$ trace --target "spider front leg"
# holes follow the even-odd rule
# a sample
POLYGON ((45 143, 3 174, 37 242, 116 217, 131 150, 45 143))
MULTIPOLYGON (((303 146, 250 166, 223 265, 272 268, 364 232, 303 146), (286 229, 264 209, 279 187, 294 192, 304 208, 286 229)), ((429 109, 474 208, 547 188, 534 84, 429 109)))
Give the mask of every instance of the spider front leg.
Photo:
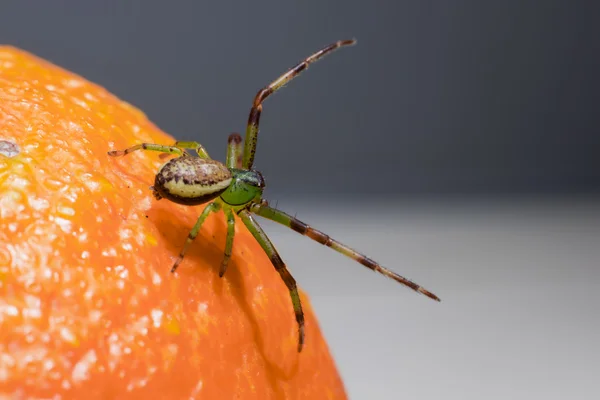
POLYGON ((205 207, 192 229, 189 233, 185 243, 179 254, 177 259, 172 267, 171 272, 174 273, 182 261, 189 246, 197 236, 201 227, 203 223, 210 213, 218 211, 220 207, 217 203, 213 202, 205 207))
POLYGON ((289 291, 294 311, 298 326, 298 352, 301 351, 304 343, 305 329, 305 321, 300 298, 295 279, 292 276, 274 246, 269 239, 266 234, 248 211, 244 210, 239 213, 239 215, 246 226, 265 252, 276 270, 280 275, 289 291))
POLYGON ((361 253, 345 245, 322 232, 311 227, 298 219, 287 214, 280 210, 270 207, 264 203, 259 204, 254 204, 251 208, 251 212, 286 226, 299 233, 319 243, 329 247, 342 254, 353 259, 362 265, 372 270, 380 273, 408 287, 437 301, 441 301, 437 296, 421 286, 402 276, 382 266, 378 263, 361 253))
POLYGON ((254 161, 257 143, 259 129, 259 125, 263 102, 267 98, 297 76, 311 64, 324 56, 341 47, 355 44, 356 40, 343 40, 331 44, 306 58, 306 59, 290 69, 256 94, 249 116, 247 126, 244 147, 243 164, 242 162, 243 169, 251 169, 254 161))

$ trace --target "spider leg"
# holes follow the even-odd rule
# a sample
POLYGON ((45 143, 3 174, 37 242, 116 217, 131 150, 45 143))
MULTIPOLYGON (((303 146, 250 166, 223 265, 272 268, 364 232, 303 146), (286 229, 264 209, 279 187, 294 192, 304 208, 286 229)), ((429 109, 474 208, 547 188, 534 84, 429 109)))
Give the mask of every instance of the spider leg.
POLYGON ((226 162, 226 166, 229 168, 233 168, 242 169, 242 157, 243 153, 242 140, 241 136, 237 133, 231 133, 228 138, 228 144, 226 162))
POLYGON ((140 150, 147 150, 180 155, 180 156, 184 154, 184 151, 180 148, 173 146, 169 146, 157 144, 147 143, 141 143, 123 150, 112 150, 108 152, 108 155, 113 157, 124 156, 132 152, 140 150))
POLYGON ((288 227, 297 232, 344 255, 351 258, 366 267, 382 274, 408 287, 437 301, 441 301, 437 296, 421 286, 402 276, 382 266, 378 263, 359 252, 343 244, 324 233, 311 227, 303 222, 295 218, 280 210, 275 209, 263 204, 255 204, 251 207, 250 211, 258 215, 276 222, 288 227))
POLYGON ((335 42, 311 55, 304 60, 293 67, 258 92, 255 97, 253 103, 249 116, 246 131, 246 136, 244 146, 243 164, 243 169, 251 169, 253 165, 256 150, 259 128, 260 117, 262 110, 262 104, 267 97, 278 90, 290 81, 297 76, 311 64, 329 53, 343 46, 351 45, 355 44, 356 40, 344 40, 335 42))
POLYGON ((246 226, 265 252, 270 259, 274 267, 281 277, 289 291, 293 306, 298 327, 299 338, 298 347, 298 352, 301 351, 304 343, 305 327, 304 316, 300 298, 295 279, 292 276, 274 246, 260 226, 251 214, 246 210, 242 210, 239 215, 246 226))
POLYGON ((182 261, 187 250, 189 246, 197 236, 201 227, 203 223, 210 213, 217 211, 221 208, 217 203, 213 202, 206 206, 198 218, 195 224, 192 229, 189 233, 185 243, 180 252, 177 259, 172 267, 171 272, 174 273, 182 261))
POLYGON ((226 242, 224 252, 224 257, 220 269, 219 273, 219 277, 222 277, 226 271, 229 261, 231 257, 235 232, 235 219, 234 214, 230 207, 223 207, 223 209, 227 219, 227 231, 226 242))
POLYGON ((174 145, 176 147, 187 149, 190 149, 196 151, 196 152, 200 158, 209 159, 210 159, 210 157, 205 149, 200 143, 193 141, 176 141, 174 145))

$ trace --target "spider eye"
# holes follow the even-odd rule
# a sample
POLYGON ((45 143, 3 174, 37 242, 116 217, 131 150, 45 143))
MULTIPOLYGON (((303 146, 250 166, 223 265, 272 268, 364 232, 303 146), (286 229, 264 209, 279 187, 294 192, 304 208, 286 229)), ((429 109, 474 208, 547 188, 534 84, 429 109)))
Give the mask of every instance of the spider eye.
POLYGON ((247 185, 258 188, 262 189, 266 186, 265 181, 263 175, 259 171, 255 170, 248 171, 242 171, 236 176, 239 181, 247 185))
POLYGON ((262 189, 263 187, 264 189, 266 185, 265 182, 263 175, 258 171, 252 171, 255 173, 256 181, 256 186, 262 189))

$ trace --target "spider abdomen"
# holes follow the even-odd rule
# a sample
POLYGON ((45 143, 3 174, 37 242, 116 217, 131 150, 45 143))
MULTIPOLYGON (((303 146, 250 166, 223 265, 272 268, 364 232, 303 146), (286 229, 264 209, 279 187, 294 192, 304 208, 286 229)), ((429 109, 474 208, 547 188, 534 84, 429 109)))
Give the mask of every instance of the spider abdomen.
POLYGON ((172 159, 163 165, 159 170, 155 178, 154 191, 157 198, 164 198, 177 203, 185 205, 196 205, 204 203, 217 197, 228 188, 232 180, 232 175, 230 171, 226 166, 219 162, 214 160, 188 156, 184 156, 172 159))

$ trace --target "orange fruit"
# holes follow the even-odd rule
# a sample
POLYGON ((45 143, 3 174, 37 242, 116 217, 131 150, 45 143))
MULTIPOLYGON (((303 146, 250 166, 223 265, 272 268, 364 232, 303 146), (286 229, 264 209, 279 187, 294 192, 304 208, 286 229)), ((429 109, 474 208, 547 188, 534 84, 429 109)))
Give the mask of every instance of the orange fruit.
MULTIPOLYGON (((217 277, 227 232, 223 214, 210 216, 176 274, 168 272, 203 206, 189 207, 154 200, 149 188, 161 163, 157 153, 139 151, 118 159, 107 156, 107 150, 124 148, 140 142, 171 144, 175 140, 155 127, 142 112, 82 78, 15 48, 0 46, 0 395, 12 398, 51 398, 55 395, 83 399, 104 398, 301 399, 345 399, 343 386, 306 296, 302 294, 306 316, 306 345, 301 353, 297 353, 297 328, 288 291, 262 250, 241 223, 237 223, 233 257, 224 278, 217 277)), ((223 135, 223 155, 227 144, 223 135)))

